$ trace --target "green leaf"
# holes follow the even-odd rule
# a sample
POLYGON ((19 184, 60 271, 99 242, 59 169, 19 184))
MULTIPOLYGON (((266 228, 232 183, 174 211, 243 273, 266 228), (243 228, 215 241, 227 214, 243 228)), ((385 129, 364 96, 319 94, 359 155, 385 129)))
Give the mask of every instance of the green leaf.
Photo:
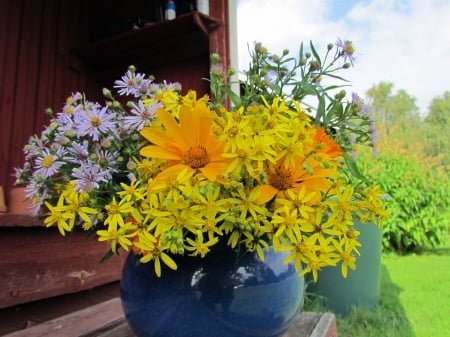
POLYGON ((320 57, 315 48, 311 40, 310 43, 311 50, 316 60, 318 61, 321 66, 322 64, 320 57))
POLYGON ((242 105, 242 101, 239 95, 238 95, 233 91, 229 88, 228 87, 224 87, 224 89, 223 89, 230 99, 234 106, 240 106, 242 105))
POLYGON ((361 173, 361 172, 355 160, 349 153, 345 152, 344 153, 344 157, 347 167, 352 175, 358 179, 364 181, 368 180, 367 179, 365 175, 361 173))
POLYGON ((102 263, 106 261, 110 258, 116 254, 110 249, 102 258, 100 261, 100 263, 102 263))

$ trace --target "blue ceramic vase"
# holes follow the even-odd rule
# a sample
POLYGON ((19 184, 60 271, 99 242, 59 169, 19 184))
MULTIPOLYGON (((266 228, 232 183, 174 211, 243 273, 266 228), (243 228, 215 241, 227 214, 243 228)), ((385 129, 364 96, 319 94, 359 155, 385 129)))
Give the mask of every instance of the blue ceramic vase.
POLYGON ((153 262, 141 264, 138 256, 131 252, 126 261, 121 282, 121 296, 123 308, 129 324, 138 337, 267 337, 278 336, 288 328, 300 310, 303 303, 304 279, 298 275, 293 266, 283 264, 285 253, 276 253, 271 250, 265 254, 265 262, 261 261, 256 254, 247 253, 238 259, 235 252, 228 248, 217 252, 211 252, 204 259, 185 256, 175 259, 179 269, 175 271, 163 267, 161 279, 155 276, 153 262))

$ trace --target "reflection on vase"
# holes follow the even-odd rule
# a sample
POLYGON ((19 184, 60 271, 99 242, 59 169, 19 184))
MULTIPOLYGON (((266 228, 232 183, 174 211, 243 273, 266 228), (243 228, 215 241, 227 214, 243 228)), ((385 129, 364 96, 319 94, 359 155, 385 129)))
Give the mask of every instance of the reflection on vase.
POLYGON ((266 336, 277 336, 287 329, 300 310, 303 300, 304 281, 295 271, 292 265, 283 265, 284 254, 268 252, 263 263, 255 254, 247 254, 236 261, 236 255, 230 249, 222 252, 211 253, 204 258, 182 257, 176 260, 178 267, 177 271, 163 269, 161 278, 155 277, 153 263, 141 264, 137 255, 130 254, 125 265, 121 285, 122 304, 128 321, 138 337, 174 336, 181 337, 195 336, 222 337, 232 336, 241 337, 266 336))

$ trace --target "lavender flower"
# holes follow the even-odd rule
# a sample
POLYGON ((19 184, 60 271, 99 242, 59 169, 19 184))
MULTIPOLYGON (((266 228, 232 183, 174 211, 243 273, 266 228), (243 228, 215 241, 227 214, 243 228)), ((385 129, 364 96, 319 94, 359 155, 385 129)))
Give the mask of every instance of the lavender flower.
POLYGON ((44 148, 41 155, 36 158, 34 163, 36 168, 34 175, 41 178, 45 179, 51 177, 57 172, 59 168, 64 165, 63 157, 65 152, 63 148, 59 147, 54 155, 51 153, 50 149, 44 148))
POLYGON ((135 102, 131 103, 132 108, 130 112, 132 116, 124 116, 124 125, 125 129, 136 130, 140 131, 145 126, 149 126, 154 118, 156 117, 156 111, 164 106, 161 102, 153 101, 149 103, 146 107, 143 102, 139 101, 137 105, 135 102))
POLYGON ((121 80, 116 80, 115 83, 114 88, 119 88, 118 93, 121 95, 132 95, 136 97, 141 97, 140 90, 140 86, 144 80, 145 74, 136 73, 132 70, 128 70, 125 75, 121 77, 121 80))
POLYGON ((108 177, 111 177, 111 173, 115 173, 119 171, 117 170, 118 163, 116 159, 121 155, 117 152, 115 152, 111 153, 110 151, 106 150, 98 150, 96 151, 96 155, 98 158, 98 164, 102 167, 106 169, 107 169, 110 174, 108 177))
POLYGON ((358 109, 358 113, 362 116, 367 115, 370 113, 370 107, 364 103, 363 99, 359 98, 361 97, 357 95, 359 94, 353 92, 352 95, 352 104, 358 109))
POLYGON ((68 149, 70 156, 68 156, 68 161, 75 164, 80 163, 88 159, 89 157, 89 151, 88 146, 89 144, 87 140, 84 140, 83 143, 79 143, 75 141, 74 141, 68 149))
POLYGON ((32 200, 32 215, 38 215, 45 207, 45 202, 56 205, 62 190, 69 190, 74 187, 76 191, 90 193, 89 200, 83 200, 84 205, 91 207, 94 199, 99 211, 102 206, 97 194, 108 194, 119 187, 126 179, 135 177, 136 166, 129 165, 138 154, 137 146, 139 142, 141 129, 155 118, 156 111, 163 106, 160 99, 168 89, 181 90, 180 83, 154 83, 152 78, 144 78, 143 74, 135 73, 135 68, 131 67, 116 85, 121 96, 133 95, 138 98, 129 110, 118 102, 107 88, 102 91, 109 102, 105 106, 86 100, 85 95, 78 92, 72 93, 66 100, 59 111, 55 114, 39 136, 30 137, 28 143, 24 148, 25 162, 22 168, 16 170, 16 184, 26 185, 28 199, 32 200), (156 98, 148 101, 147 98, 156 98))
POLYGON ((341 54, 343 57, 344 62, 345 62, 349 61, 352 66, 354 66, 355 59, 353 55, 355 51, 352 41, 348 40, 342 41, 339 37, 335 44, 336 44, 337 47, 342 49, 341 54))
POLYGON ((377 156, 378 154, 377 144, 378 138, 378 131, 373 120, 371 118, 369 124, 369 129, 371 133, 372 137, 372 152, 374 156, 377 156))
POLYGON ((75 122, 77 126, 77 135, 81 137, 86 136, 86 135, 92 138, 93 141, 98 141, 101 134, 104 134, 110 132, 114 133, 116 130, 116 126, 113 120, 115 116, 111 113, 108 113, 108 107, 103 107, 100 109, 95 105, 93 111, 87 111, 83 114, 79 114, 77 119, 75 122))
POLYGON ((89 193, 95 189, 99 189, 100 183, 104 182, 105 184, 108 180, 107 179, 108 174, 110 177, 110 173, 108 170, 104 170, 100 165, 94 164, 88 161, 85 161, 83 166, 82 164, 79 168, 74 168, 72 171, 72 175, 76 184, 75 188, 77 191, 89 193))

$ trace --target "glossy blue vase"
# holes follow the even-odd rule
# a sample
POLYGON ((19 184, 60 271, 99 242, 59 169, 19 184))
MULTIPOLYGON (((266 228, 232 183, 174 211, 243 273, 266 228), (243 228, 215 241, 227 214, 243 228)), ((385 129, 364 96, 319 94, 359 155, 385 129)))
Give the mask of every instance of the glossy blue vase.
POLYGON ((126 318, 137 337, 267 337, 278 336, 288 328, 300 310, 303 303, 304 279, 298 275, 293 266, 283 264, 285 253, 276 253, 271 250, 265 254, 265 262, 261 261, 256 254, 248 253, 238 259, 235 252, 229 249, 216 252, 211 252, 204 259, 182 256, 176 259, 178 270, 174 271, 163 267, 161 279, 155 276, 153 262, 141 264, 138 256, 131 252, 126 261, 121 282, 121 299, 126 318))

